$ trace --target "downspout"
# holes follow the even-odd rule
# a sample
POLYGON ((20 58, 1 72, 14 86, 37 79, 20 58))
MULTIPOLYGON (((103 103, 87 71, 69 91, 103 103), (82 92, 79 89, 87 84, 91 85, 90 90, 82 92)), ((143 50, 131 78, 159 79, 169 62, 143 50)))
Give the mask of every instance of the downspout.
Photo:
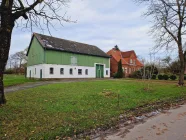
POLYGON ((43 62, 45 65, 46 61, 46 56, 45 51, 46 51, 44 46, 44 62, 43 62))
MULTIPOLYGON (((47 64, 46 63, 46 47, 44 45, 44 64, 47 64)), ((42 76, 43 74, 42 78, 45 77, 45 65, 44 66, 44 67, 42 71, 42 76)))

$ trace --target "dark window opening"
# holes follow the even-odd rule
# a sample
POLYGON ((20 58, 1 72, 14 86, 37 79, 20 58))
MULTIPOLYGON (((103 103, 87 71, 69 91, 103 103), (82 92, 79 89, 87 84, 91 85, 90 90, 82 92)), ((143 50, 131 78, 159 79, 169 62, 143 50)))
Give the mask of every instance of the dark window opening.
POLYGON ((63 75, 64 73, 64 68, 60 68, 60 74, 63 75))
POLYGON ((88 75, 88 69, 86 69, 85 72, 86 75, 88 75))
POLYGON ((108 75, 108 70, 106 70, 106 75, 108 75))
POLYGON ((82 69, 78 69, 78 75, 82 75, 82 69))
POLYGON ((54 74, 54 68, 50 68, 50 74, 54 74))
POLYGON ((71 76, 73 73, 73 69, 71 68, 69 72, 71 76))

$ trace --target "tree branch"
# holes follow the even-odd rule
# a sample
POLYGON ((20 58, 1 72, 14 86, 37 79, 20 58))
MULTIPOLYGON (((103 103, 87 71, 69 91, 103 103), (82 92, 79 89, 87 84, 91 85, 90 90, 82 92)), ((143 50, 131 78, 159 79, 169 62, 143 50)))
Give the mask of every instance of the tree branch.
POLYGON ((28 7, 14 13, 13 15, 15 20, 24 15, 31 10, 33 10, 35 7, 36 6, 40 3, 44 1, 42 0, 36 0, 33 4, 28 7))

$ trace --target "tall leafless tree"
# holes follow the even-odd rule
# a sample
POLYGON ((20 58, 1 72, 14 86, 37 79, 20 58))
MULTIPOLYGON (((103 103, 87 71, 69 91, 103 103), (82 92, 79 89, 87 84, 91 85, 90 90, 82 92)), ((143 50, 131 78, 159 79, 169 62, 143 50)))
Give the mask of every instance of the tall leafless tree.
POLYGON ((6 65, 9 53, 10 45, 11 41, 12 31, 16 24, 20 24, 18 25, 20 26, 33 29, 33 28, 38 27, 42 29, 43 29, 43 23, 48 30, 50 26, 53 26, 52 21, 57 21, 61 24, 62 20, 63 21, 69 22, 69 20, 65 15, 59 15, 60 11, 58 11, 70 1, 68 0, 17 0, 0 0, 0 105, 5 103, 6 102, 4 94, 3 75, 4 70, 6 65), (26 22, 23 21, 25 20, 26 22))
POLYGON ((184 42, 184 37, 186 34, 186 27, 185 29, 186 23, 186 0, 136 0, 141 3, 145 3, 148 7, 148 9, 145 15, 150 16, 153 18, 152 34, 153 34, 156 39, 156 49, 161 49, 164 47, 168 50, 177 48, 179 57, 180 63, 180 72, 178 85, 184 85, 184 74, 185 66, 183 42, 184 42))
POLYGON ((7 66, 6 67, 10 69, 12 68, 12 61, 13 63, 12 55, 10 55, 7 62, 7 66))
POLYGON ((19 65, 19 68, 21 68, 22 63, 27 60, 27 55, 26 57, 25 51, 18 51, 20 52, 16 52, 16 53, 12 55, 12 59, 16 59, 14 60, 18 61, 19 65))

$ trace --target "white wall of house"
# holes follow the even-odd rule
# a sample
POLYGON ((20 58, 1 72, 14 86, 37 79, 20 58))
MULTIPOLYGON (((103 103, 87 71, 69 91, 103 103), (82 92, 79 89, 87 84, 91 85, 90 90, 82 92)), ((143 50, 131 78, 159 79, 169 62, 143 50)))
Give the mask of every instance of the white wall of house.
MULTIPOLYGON (((96 78, 96 64, 95 62, 95 67, 77 66, 69 65, 65 65, 47 64, 42 64, 38 65, 30 66, 27 67, 27 77, 30 78, 28 77, 36 78, 40 78, 40 70, 42 70, 42 78, 96 78), (64 69, 64 73, 62 74, 60 73, 60 69, 62 68, 64 69), (82 70, 82 74, 78 74, 78 69, 80 69, 82 70), (53 74, 50 73, 50 68, 53 68, 53 74), (74 70, 73 71, 73 74, 70 74, 70 69, 74 70), (88 74, 85 73, 86 69, 88 70, 88 74), (30 75, 31 72, 31 77, 30 75)), ((104 66, 104 76, 105 78, 109 78, 110 76, 110 68, 105 68, 105 64, 103 64, 104 66)))
POLYGON ((44 71, 42 72, 43 74, 42 75, 44 78, 44 73, 45 65, 43 64, 39 64, 41 65, 36 65, 27 67, 27 78, 31 78, 29 77, 34 78, 40 78, 40 70, 44 71))

